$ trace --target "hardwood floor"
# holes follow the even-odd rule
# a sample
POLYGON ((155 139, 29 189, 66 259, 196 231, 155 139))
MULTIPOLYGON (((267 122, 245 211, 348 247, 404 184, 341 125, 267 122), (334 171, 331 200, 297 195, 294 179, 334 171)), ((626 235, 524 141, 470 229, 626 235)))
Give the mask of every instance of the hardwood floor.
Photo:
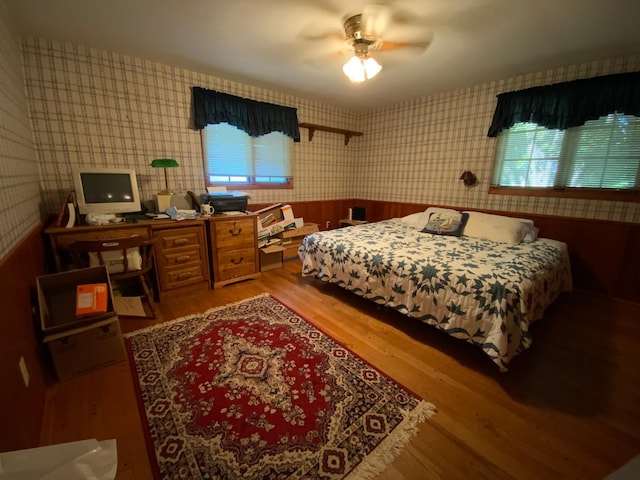
MULTIPOLYGON (((479 349, 331 285, 300 276, 300 261, 291 261, 279 269, 264 273, 261 278, 210 291, 197 291, 158 303, 158 320, 121 319, 121 326, 126 332, 267 292, 437 407, 438 413, 422 424, 418 434, 378 479, 601 479, 640 453, 640 305, 582 293, 565 294, 548 310, 544 319, 532 325, 533 347, 511 362, 511 371, 501 374, 479 349)), ((151 473, 129 366, 123 363, 53 386, 48 394, 41 440, 43 445, 89 438, 117 439, 119 468, 117 479, 151 479, 151 473)))

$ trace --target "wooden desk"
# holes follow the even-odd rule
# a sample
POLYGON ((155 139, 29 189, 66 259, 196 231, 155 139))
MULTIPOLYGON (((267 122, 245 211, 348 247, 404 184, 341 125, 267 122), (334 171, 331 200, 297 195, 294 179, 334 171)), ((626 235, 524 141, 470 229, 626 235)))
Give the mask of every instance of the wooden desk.
POLYGON ((71 228, 51 227, 46 229, 45 233, 49 238, 57 271, 64 271, 66 264, 63 248, 78 240, 106 240, 126 236, 138 235, 155 239, 155 247, 154 264, 156 276, 156 290, 159 296, 172 290, 201 283, 206 284, 210 289, 210 266, 207 237, 208 218, 203 217, 198 219, 178 221, 170 220, 141 220, 135 223, 117 223, 105 225, 94 225, 76 226, 71 228))

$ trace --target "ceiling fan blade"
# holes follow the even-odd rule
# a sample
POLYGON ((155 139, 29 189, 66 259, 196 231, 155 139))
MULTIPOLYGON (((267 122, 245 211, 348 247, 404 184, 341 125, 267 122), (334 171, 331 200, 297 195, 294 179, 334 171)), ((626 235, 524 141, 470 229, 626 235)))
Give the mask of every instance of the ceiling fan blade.
POLYGON ((492 26, 491 19, 499 18, 504 12, 514 8, 514 3, 507 0, 473 0, 464 5, 460 2, 440 2, 422 13, 414 13, 408 10, 397 8, 393 9, 390 21, 391 25, 408 28, 449 29, 468 32, 492 26))
POLYGON ((345 38, 344 32, 336 31, 317 32, 309 31, 305 31, 298 34, 297 38, 301 40, 308 41, 318 41, 322 40, 339 41, 343 41, 345 38))
POLYGON ((296 8, 304 9, 304 11, 308 13, 310 8, 312 8, 321 14, 326 14, 334 16, 342 14, 343 7, 338 0, 315 0, 312 2, 300 2, 300 0, 276 0, 272 3, 284 3, 287 9, 296 8))
POLYGON ((361 15, 361 24, 363 32, 367 35, 382 37, 386 31, 392 19, 392 10, 389 5, 377 4, 370 4, 365 6, 361 15))
POLYGON ((404 42, 400 42, 388 41, 384 40, 378 50, 381 51, 391 51, 401 49, 410 49, 425 50, 431 45, 432 39, 422 41, 404 42))

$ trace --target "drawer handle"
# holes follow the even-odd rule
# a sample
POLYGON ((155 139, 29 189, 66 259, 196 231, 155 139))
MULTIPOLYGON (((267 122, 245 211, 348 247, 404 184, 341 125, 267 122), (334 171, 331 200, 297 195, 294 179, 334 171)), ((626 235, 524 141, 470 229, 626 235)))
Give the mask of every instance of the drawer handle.
POLYGON ((188 239, 177 239, 173 241, 173 245, 176 246, 182 246, 188 243, 188 239))
POLYGON ((229 233, 233 236, 238 236, 242 232, 242 228, 240 228, 236 229, 236 222, 234 222, 233 228, 229 230, 229 233))
POLYGON ((183 255, 176 258, 176 263, 185 263, 189 261, 190 259, 190 255, 183 255))
POLYGON ((178 280, 184 280, 189 278, 193 275, 192 274, 191 272, 184 272, 177 275, 177 277, 178 280))
POLYGON ((233 258, 230 260, 234 265, 238 265, 242 263, 244 259, 244 257, 240 257, 239 261, 233 258))

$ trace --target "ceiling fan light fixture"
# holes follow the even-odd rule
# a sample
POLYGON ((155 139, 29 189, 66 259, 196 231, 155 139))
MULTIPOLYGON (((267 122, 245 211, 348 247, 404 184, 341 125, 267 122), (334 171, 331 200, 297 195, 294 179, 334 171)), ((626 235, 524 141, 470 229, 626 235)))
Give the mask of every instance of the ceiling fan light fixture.
POLYGON ((361 83, 372 78, 380 72, 382 68, 374 58, 370 57, 364 58, 354 55, 343 67, 343 71, 352 83, 361 83))
POLYGON ((369 57, 364 60, 364 67, 366 74, 367 79, 370 79, 377 75, 381 71, 382 67, 373 57, 369 57))

